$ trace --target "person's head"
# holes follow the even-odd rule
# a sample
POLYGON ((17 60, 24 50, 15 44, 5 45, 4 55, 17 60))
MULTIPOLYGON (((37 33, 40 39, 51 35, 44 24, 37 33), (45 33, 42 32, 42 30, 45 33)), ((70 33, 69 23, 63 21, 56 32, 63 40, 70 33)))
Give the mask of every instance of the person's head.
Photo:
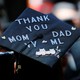
POLYGON ((67 2, 59 2, 55 4, 53 8, 52 12, 55 16, 61 20, 65 21, 71 24, 73 24, 72 20, 74 17, 75 16, 76 16, 77 11, 75 5, 73 3, 67 2))
POLYGON ((76 27, 80 28, 80 12, 77 12, 76 16, 72 19, 72 21, 76 27))

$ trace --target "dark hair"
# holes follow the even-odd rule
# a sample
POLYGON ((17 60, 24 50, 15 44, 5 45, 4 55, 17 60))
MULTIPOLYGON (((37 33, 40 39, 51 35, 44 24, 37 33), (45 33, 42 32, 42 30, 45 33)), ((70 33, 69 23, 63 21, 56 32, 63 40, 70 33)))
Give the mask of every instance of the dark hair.
POLYGON ((5 9, 5 6, 4 5, 0 5, 0 10, 5 9))
POLYGON ((65 22, 69 24, 74 26, 73 22, 71 21, 73 20, 64 20, 65 22))

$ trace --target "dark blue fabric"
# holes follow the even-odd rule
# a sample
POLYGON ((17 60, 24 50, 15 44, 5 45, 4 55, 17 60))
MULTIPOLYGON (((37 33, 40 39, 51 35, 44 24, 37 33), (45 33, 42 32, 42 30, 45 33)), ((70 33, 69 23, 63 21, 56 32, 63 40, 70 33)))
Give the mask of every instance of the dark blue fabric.
POLYGON ((80 69, 80 59, 79 61, 80 57, 80 39, 78 40, 77 40, 71 48, 71 53, 74 59, 76 66, 78 72, 80 69))
POLYGON ((77 40, 80 35, 80 29, 78 29, 70 25, 65 23, 62 21, 61 21, 54 16, 55 15, 49 14, 43 14, 34 10, 33 10, 29 8, 28 8, 23 11, 23 12, 9 27, 3 34, 0 39, 0 45, 4 47, 8 48, 22 54, 27 56, 31 58, 47 65, 52 66, 58 61, 60 57, 64 55, 67 50, 71 47, 73 43, 77 40))

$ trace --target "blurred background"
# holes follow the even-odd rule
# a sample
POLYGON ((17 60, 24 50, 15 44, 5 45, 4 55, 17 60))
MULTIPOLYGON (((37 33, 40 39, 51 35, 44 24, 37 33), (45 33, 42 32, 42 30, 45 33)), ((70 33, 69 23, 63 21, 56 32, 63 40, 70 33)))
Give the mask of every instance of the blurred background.
MULTIPOLYGON (((74 23, 76 26, 80 26, 79 19, 78 19, 80 15, 79 16, 80 12, 80 1, 78 0, 16 0, 18 1, 14 0, 0 0, 0 24, 2 27, 0 27, 1 28, 3 28, 4 31, 6 29, 10 22, 14 21, 22 12, 25 8, 29 7, 33 9, 46 14, 51 13, 55 14, 58 18, 63 19, 69 22, 71 19, 73 24, 74 23), (69 5, 68 7, 66 2, 70 3, 69 4, 69 5), (74 19, 71 18, 75 17, 74 18, 74 19), (59 3, 61 4, 58 4, 59 3)), ((0 34, 1 32, 0 30, 0 34)), ((0 29, 1 30, 3 30, 1 29, 0 29)))
POLYGON ((25 8, 29 7, 33 9, 46 14, 51 13, 52 13, 57 16, 57 17, 61 19, 69 22, 71 19, 73 24, 74 23, 76 26, 80 26, 79 19, 78 19, 80 15, 79 16, 80 12, 80 1, 78 0, 16 0, 18 1, 14 0, 0 0, 0 23, 3 29, 5 30, 9 24, 11 22, 15 20, 22 12, 25 8))
MULTIPOLYGON (((28 7, 38 11, 42 13, 47 14, 51 13, 57 17, 59 19, 63 21, 68 23, 69 24, 74 26, 80 28, 80 0, 0 0, 0 35, 8 28, 9 24, 15 20, 23 11, 25 8, 29 8, 28 7)), ((79 61, 80 57, 80 39, 79 39, 66 54, 61 60, 61 62, 60 62, 64 78, 64 80, 80 80, 80 59, 79 61)), ((15 71, 14 72, 16 71, 16 63, 14 60, 15 64, 14 67, 15 71)), ((1 52, 3 50, 1 49, 0 49, 1 52)))

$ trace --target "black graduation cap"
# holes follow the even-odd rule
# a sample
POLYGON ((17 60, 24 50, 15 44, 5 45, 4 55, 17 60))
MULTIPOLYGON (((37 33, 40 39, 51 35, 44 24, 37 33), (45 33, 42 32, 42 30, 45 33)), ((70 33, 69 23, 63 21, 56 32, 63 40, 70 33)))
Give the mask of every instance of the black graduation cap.
POLYGON ((26 57, 30 57, 30 58, 40 62, 49 66, 53 66, 59 59, 59 58, 65 54, 65 53, 72 45, 78 38, 80 35, 80 30, 56 18, 54 15, 50 14, 43 14, 34 10, 33 10, 29 8, 28 8, 26 9, 25 9, 19 17, 12 23, 11 24, 8 29, 4 32, 0 39, 0 45, 7 48, 22 54, 28 56, 26 57))

